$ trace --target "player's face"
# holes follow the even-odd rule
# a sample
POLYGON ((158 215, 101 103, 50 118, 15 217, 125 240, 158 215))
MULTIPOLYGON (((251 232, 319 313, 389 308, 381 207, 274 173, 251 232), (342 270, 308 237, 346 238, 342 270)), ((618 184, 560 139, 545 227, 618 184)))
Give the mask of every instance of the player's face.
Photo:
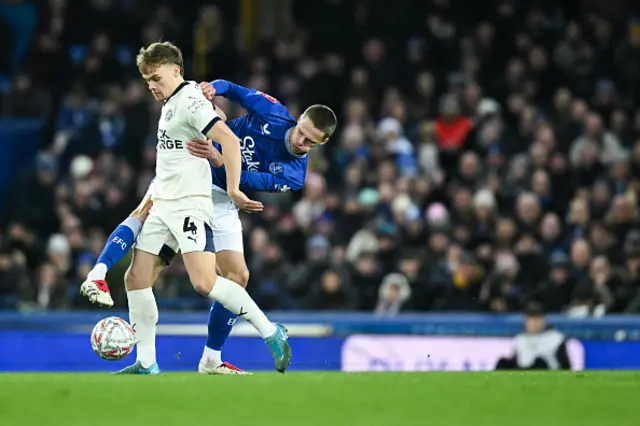
POLYGON ((149 67, 143 71, 142 75, 143 79, 147 82, 148 86, 154 97, 159 102, 163 102, 171 95, 178 85, 181 76, 179 66, 172 64, 163 64, 153 68, 149 67))
POLYGON ((292 134, 290 142, 292 150, 300 155, 308 152, 314 147, 323 144, 329 139, 325 137, 323 130, 317 129, 309 119, 303 117, 298 121, 298 125, 292 130, 292 134))
POLYGON ((530 316, 525 318, 525 328, 528 333, 538 333, 542 331, 546 326, 544 317, 540 316, 530 316))

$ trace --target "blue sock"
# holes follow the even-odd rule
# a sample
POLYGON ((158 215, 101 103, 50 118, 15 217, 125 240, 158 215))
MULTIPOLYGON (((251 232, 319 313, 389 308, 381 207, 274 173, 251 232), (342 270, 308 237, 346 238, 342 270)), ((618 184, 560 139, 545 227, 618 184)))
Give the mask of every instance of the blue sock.
POLYGON ((140 221, 133 217, 129 217, 119 225, 109 237, 105 246, 97 261, 98 265, 100 263, 105 264, 108 270, 120 260, 124 257, 134 242, 140 230, 142 225, 140 221))
POLYGON ((237 315, 229 311, 220 302, 214 302, 210 311, 208 323, 208 335, 206 343, 206 347, 220 352, 225 343, 236 321, 237 315))

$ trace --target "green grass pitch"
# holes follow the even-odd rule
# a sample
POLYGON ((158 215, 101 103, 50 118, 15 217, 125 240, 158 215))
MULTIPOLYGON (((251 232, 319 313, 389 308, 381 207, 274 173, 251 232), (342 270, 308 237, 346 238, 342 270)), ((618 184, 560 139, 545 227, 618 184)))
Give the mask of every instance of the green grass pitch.
POLYGON ((147 426, 272 426, 423 426, 603 426, 612 421, 615 426, 640 425, 640 373, 631 372, 429 373, 332 373, 257 374, 250 376, 200 376, 195 373, 167 373, 160 376, 113 376, 105 374, 0 374, 0 426, 120 426, 124 425, 147 426))

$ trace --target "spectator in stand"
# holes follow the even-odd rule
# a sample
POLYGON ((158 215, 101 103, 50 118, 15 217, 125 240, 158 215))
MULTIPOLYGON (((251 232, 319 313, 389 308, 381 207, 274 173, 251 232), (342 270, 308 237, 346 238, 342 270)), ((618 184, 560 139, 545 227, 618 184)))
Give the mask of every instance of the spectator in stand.
POLYGON ((375 312, 379 316, 386 316, 390 317, 398 314, 402 310, 404 305, 411 299, 411 288, 406 277, 399 273, 391 273, 384 277, 379 289, 379 297, 375 312))
POLYGON ((452 168, 455 163, 460 151, 464 148, 468 137, 472 129, 472 123, 470 119, 460 115, 460 107, 458 98, 452 94, 448 94, 441 99, 440 104, 440 115, 436 122, 436 130, 439 148, 441 153, 441 161, 444 168, 448 169, 452 168))
POLYGON ((43 91, 33 87, 29 76, 21 73, 14 78, 9 91, 3 98, 1 111, 2 115, 14 118, 45 118, 50 111, 51 105, 50 97, 43 91))
MULTIPOLYGON (((140 45, 163 39, 173 40, 184 49, 186 74, 205 80, 224 78, 270 93, 295 113, 304 104, 327 103, 338 113, 340 126, 331 142, 310 156, 306 187, 298 193, 260 195, 266 210, 260 215, 242 216, 247 258, 251 271, 249 289, 264 306, 274 309, 355 309, 389 315, 410 310, 479 310, 513 313, 535 299, 548 311, 585 315, 640 311, 638 204, 640 189, 640 115, 634 102, 640 92, 640 25, 632 17, 595 14, 587 3, 576 9, 550 3, 541 8, 527 1, 483 5, 482 10, 453 8, 448 1, 381 4, 374 9, 361 2, 292 1, 292 7, 277 14, 278 26, 240 23, 237 2, 218 2, 215 6, 169 0, 161 5, 107 0, 38 2, 15 0, 0 5, 0 43, 11 54, 0 60, 0 113, 4 119, 41 118, 48 124, 32 168, 21 170, 8 182, 0 240, 0 306, 46 309, 86 307, 76 296, 82 276, 105 236, 137 204, 154 174, 158 105, 150 100, 136 70, 134 56, 140 45), (322 16, 340 24, 329 31, 322 16), (234 35, 236 26, 248 30, 234 35)), ((178 258, 157 287, 159 303, 168 308, 196 308, 204 306, 181 288, 187 277, 178 258)), ((231 120, 243 113, 238 107, 216 98, 231 120)), ((121 282, 124 264, 115 268, 108 279, 121 282)), ((122 293, 114 296, 122 308, 122 293)))

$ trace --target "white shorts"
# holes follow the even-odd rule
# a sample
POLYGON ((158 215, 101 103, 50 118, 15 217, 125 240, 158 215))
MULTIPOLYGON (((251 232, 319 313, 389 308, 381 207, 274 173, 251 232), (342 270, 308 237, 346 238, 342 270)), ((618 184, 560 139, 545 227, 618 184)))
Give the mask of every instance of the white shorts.
POLYGON ((178 200, 154 200, 154 204, 137 238, 135 248, 159 256, 168 264, 176 253, 201 252, 205 251, 214 252, 213 229, 212 219, 213 213, 210 197, 191 197, 178 200))
POLYGON ((238 210, 226 193, 221 190, 212 189, 213 209, 213 233, 215 252, 226 251, 232 251, 244 253, 242 224, 240 219, 238 210))

